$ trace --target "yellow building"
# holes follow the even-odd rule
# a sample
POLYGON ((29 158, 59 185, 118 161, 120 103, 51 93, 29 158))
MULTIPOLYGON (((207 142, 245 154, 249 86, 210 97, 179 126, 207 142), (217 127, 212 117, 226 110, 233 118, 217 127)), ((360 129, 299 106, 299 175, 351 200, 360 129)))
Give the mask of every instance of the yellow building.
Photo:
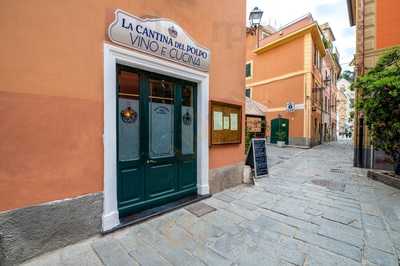
POLYGON ((270 27, 263 27, 247 30, 246 47, 246 95, 268 107, 267 114, 267 123, 270 129, 267 135, 272 143, 277 142, 278 132, 282 131, 286 134, 285 142, 292 145, 311 146, 319 144, 324 140, 331 141, 331 136, 336 135, 336 91, 336 79, 340 72, 340 67, 332 45, 328 46, 334 41, 333 33, 328 25, 319 26, 310 13, 278 29, 270 27), (331 37, 323 37, 329 33, 331 37))

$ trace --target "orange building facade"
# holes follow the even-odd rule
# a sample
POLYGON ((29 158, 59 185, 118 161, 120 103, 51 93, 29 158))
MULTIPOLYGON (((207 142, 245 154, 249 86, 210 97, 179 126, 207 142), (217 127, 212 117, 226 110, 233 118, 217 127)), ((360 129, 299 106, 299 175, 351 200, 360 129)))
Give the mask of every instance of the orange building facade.
MULTIPOLYGON (((122 213, 141 209, 149 201, 148 208, 161 204, 166 198, 173 200, 190 194, 200 197, 241 183, 245 143, 209 146, 209 123, 208 116, 210 100, 233 104, 244 108, 245 16, 245 1, 170 1, 166 0, 146 1, 124 1, 114 0, 89 3, 78 1, 43 1, 39 2, 2 1, 0 8, 1 37, 0 90, 1 125, 0 130, 0 227, 13 240, 6 243, 2 241, 0 265, 14 264, 36 255, 103 231, 113 230, 122 224, 122 213), (167 128, 157 128, 160 115, 175 111, 168 119, 167 128), (152 156, 153 149, 167 149, 163 156, 152 156), (135 150, 139 159, 130 158, 129 164, 123 160, 124 156, 136 156, 135 150), (29 236, 29 246, 24 242, 31 231, 40 232, 29 236), (150 129, 146 124, 135 125, 152 119, 150 129), (143 184, 134 178, 144 176, 143 184), (156 170, 162 166, 167 168, 166 172, 156 170), (146 105, 158 107, 155 112, 146 105), (174 186, 170 190, 167 186, 168 181, 174 186), (175 180, 176 170, 181 179, 175 180), (132 133, 140 131, 140 138, 132 133), (145 186, 145 191, 136 188, 145 186)), ((244 124, 244 111, 238 122, 244 124)))
MULTIPOLYGON (((323 95, 328 90, 331 97, 330 89, 325 89, 323 70, 323 61, 329 51, 325 49, 322 32, 316 21, 314 21, 311 15, 307 15, 277 30, 266 30, 262 26, 257 29, 248 29, 246 43, 246 94, 255 100, 268 107, 266 115, 270 140, 274 143, 274 120, 279 119, 285 121, 288 127, 288 144, 304 146, 311 146, 319 144, 323 139, 323 105, 323 95), (261 34, 254 34, 255 30, 261 30, 261 34), (256 36, 260 36, 258 42, 256 36)), ((329 108, 329 114, 326 110, 328 118, 334 115, 329 108)), ((334 68, 330 64, 326 67, 334 68)))
MULTIPOLYGON (((398 11, 400 7, 400 2, 395 0, 373 0, 369 1, 363 0, 347 0, 347 5, 350 23, 351 26, 356 26, 356 52, 354 60, 355 71, 357 76, 363 75, 373 68, 382 54, 389 49, 400 45, 400 17, 398 11)), ((364 118, 364 114, 359 110, 355 110, 354 121, 354 132, 353 136, 354 150, 354 166, 366 168, 389 169, 393 168, 389 160, 382 151, 376 151, 371 144, 367 127, 364 118)), ((355 102, 360 97, 359 92, 355 87, 355 102)))
POLYGON ((328 23, 320 25, 323 35, 324 41, 326 48, 326 56, 323 57, 322 69, 323 85, 322 98, 322 124, 321 141, 327 142, 336 140, 338 128, 337 114, 338 92, 337 83, 341 70, 339 63, 340 56, 337 50, 333 45, 335 37, 328 23))

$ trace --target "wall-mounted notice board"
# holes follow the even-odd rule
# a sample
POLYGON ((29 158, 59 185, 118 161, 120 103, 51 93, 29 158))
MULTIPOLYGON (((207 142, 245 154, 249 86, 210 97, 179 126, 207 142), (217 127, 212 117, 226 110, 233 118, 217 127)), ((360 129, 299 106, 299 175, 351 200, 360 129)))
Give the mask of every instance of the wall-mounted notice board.
POLYGON ((211 143, 212 145, 223 144, 230 144, 241 143, 242 135, 242 107, 238 105, 214 101, 211 101, 210 116, 210 131, 211 143))

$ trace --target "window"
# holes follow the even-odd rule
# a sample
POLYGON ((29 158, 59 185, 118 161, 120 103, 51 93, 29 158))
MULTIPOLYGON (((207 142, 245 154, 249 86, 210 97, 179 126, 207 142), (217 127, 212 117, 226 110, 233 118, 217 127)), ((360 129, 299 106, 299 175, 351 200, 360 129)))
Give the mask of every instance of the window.
POLYGON ((331 99, 328 99, 328 109, 327 109, 330 114, 331 111, 331 99))
POLYGON ((314 66, 320 70, 321 70, 322 64, 322 60, 321 55, 317 47, 314 44, 314 53, 313 58, 314 56, 313 60, 314 66))
POLYGON ((245 70, 246 78, 252 78, 253 70, 252 62, 248 62, 247 64, 246 62, 246 68, 245 70))
POLYGON ((319 54, 318 50, 316 46, 314 46, 314 64, 317 68, 318 66, 318 62, 319 64, 318 60, 319 54))
POLYGON ((317 136, 317 120, 315 117, 314 122, 314 135, 317 136))
POLYGON ((252 98, 252 88, 246 88, 245 91, 245 96, 251 98, 252 98))

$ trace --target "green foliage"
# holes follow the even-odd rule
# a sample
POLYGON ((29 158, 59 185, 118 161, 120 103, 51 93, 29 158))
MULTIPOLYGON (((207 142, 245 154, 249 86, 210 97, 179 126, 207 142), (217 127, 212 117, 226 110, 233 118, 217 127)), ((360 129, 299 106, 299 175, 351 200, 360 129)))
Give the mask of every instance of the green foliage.
POLYGON ((247 155, 248 149, 250 148, 250 144, 252 139, 252 137, 253 139, 255 134, 247 131, 247 130, 246 128, 245 139, 245 152, 247 155))
POLYGON ((357 109, 364 112, 366 123, 370 131, 372 141, 376 148, 383 150, 387 154, 391 156, 395 162, 400 162, 400 47, 391 50, 384 54, 379 60, 375 67, 369 71, 366 75, 360 77, 353 83, 352 87, 356 88, 360 93, 360 97, 356 104, 357 109))
POLYGON ((337 53, 332 53, 332 55, 337 64, 340 65, 339 61, 339 57, 338 57, 337 53))
POLYGON ((349 117, 348 122, 352 122, 354 118, 354 111, 351 111, 349 115, 349 117))
POLYGON ((325 38, 325 37, 324 35, 322 39, 325 47, 325 49, 330 49, 332 47, 332 43, 325 38))
POLYGON ((276 132, 276 136, 278 141, 286 141, 286 132, 282 130, 280 130, 276 132))
POLYGON ((349 70, 346 70, 342 73, 341 78, 342 78, 350 82, 353 82, 354 80, 354 72, 353 72, 349 70))

